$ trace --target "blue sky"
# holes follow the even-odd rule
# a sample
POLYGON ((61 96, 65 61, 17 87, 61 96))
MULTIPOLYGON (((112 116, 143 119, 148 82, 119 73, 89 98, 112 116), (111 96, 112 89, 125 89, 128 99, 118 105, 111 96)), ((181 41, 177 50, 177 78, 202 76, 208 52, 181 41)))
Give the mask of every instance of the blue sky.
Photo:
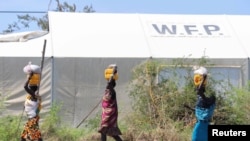
MULTIPOLYGON (((235 15, 250 15, 250 0, 125 0, 121 1, 117 0, 60 0, 60 2, 68 2, 68 4, 76 4, 77 11, 82 11, 83 7, 87 5, 92 5, 94 9, 97 13, 139 13, 162 14, 217 14, 222 15, 220 14, 235 15)), ((25 15, 22 13, 8 13, 8 11, 37 11, 46 12, 49 10, 53 10, 56 8, 56 4, 55 0, 6 0, 0 0, 0 33, 5 29, 7 29, 8 24, 12 23, 17 21, 17 15, 25 15)), ((36 26, 31 25, 30 30, 35 30, 36 26)), ((44 14, 32 14, 39 17, 44 14)))

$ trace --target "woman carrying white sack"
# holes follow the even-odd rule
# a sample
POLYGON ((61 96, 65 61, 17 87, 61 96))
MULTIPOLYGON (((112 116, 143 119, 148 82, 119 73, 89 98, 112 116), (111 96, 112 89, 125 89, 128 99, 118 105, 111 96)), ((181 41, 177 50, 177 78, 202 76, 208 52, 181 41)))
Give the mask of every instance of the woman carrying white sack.
POLYGON ((22 131, 21 137, 21 141, 32 140, 42 141, 41 132, 39 128, 39 119, 40 119, 39 115, 41 108, 41 97, 39 96, 39 92, 40 80, 41 70, 40 66, 32 64, 31 63, 31 62, 23 68, 24 73, 27 74, 27 79, 24 85, 24 88, 27 93, 24 105, 24 109, 28 118, 28 120, 24 126, 23 133, 22 131))

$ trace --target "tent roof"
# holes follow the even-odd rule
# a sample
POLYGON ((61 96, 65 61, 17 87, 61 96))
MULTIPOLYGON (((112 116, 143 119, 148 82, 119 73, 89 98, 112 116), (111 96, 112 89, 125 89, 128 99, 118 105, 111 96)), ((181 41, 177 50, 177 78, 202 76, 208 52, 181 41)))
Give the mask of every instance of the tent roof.
MULTIPOLYGON (((24 42, 0 42, 0 56, 40 56, 45 38, 47 41, 47 45, 46 56, 63 57, 104 57, 147 58, 151 57, 156 58, 177 58, 184 57, 199 58, 205 55, 211 58, 248 58, 250 55, 250 42, 247 37, 250 37, 250 16, 244 15, 179 15, 157 14, 134 14, 90 13, 50 12, 48 13, 49 17, 50 32, 44 36, 29 40, 24 42)), ((16 41, 21 38, 12 37, 16 41)), ((0 36, 0 41, 4 37, 0 36)))
POLYGON ((3 35, 0 36, 0 56, 5 57, 40 57, 42 56, 43 46, 46 45, 46 50, 45 56, 52 56, 51 47, 47 47, 49 44, 48 45, 48 40, 50 40, 50 34, 49 36, 48 32, 42 31, 30 31, 28 32, 14 33, 3 35), (46 39, 46 43, 45 45, 45 41, 46 39))
POLYGON ((81 57, 149 57, 149 49, 142 26, 137 15, 120 15, 112 14, 74 13, 65 13, 49 12, 50 29, 53 40, 53 44, 54 50, 58 50, 60 48, 61 51, 54 52, 54 55, 60 57, 70 57, 74 56, 81 57), (65 17, 67 17, 67 22, 65 22, 65 17))
POLYGON ((13 33, 2 35, 0 35, 0 42, 23 42, 27 41, 31 39, 37 38, 47 34, 49 32, 45 31, 26 31, 28 32, 13 33))
POLYGON ((173 15, 151 14, 122 14, 100 13, 71 13, 49 12, 49 16, 51 35, 53 40, 54 54, 56 56, 67 57, 75 56, 82 57, 137 57, 170 58, 189 56, 193 58, 199 58, 204 55, 213 58, 245 58, 249 57, 248 48, 250 48, 250 42, 247 37, 250 37, 250 16, 230 15, 173 15), (67 22, 65 22, 65 17, 67 17, 67 22), (60 49, 62 51, 55 51, 60 49))

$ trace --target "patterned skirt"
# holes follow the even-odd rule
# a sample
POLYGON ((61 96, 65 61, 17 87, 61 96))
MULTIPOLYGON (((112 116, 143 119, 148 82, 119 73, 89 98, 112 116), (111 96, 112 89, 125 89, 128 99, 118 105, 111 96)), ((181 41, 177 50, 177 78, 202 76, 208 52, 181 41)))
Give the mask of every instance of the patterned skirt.
POLYGON ((23 133, 22 131, 21 138, 32 140, 37 140, 41 138, 41 133, 39 127, 39 116, 36 116, 36 117, 28 119, 28 120, 24 126, 23 133))

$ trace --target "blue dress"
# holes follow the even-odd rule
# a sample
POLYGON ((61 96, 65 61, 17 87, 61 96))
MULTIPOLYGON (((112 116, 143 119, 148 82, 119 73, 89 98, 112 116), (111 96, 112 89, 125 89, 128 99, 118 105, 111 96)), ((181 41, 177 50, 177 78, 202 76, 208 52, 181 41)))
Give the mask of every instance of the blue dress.
POLYGON ((213 103, 210 105, 206 107, 200 106, 202 104, 203 100, 202 101, 200 97, 198 100, 197 106, 195 108, 195 113, 197 120, 197 121, 193 130, 192 137, 192 141, 207 141, 208 139, 208 129, 209 121, 211 118, 213 114, 215 107, 215 103, 213 103))

